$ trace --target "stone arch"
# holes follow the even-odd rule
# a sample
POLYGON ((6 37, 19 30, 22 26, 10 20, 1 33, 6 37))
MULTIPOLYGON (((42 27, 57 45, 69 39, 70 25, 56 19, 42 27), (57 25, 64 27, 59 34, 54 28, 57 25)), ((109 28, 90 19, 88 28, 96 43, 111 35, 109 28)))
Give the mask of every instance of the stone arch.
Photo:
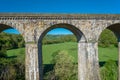
POLYGON ((106 26, 103 28, 98 36, 98 40, 99 39, 102 32, 106 29, 108 29, 114 33, 118 41, 118 74, 119 72, 118 76, 118 80, 120 79, 120 23, 114 23, 112 24, 108 24, 110 25, 106 26))
POLYGON ((104 29, 108 29, 112 31, 112 33, 113 31, 117 38, 120 36, 120 23, 112 23, 114 24, 110 24, 108 25, 103 27, 101 31, 100 29, 100 33, 99 31, 97 39, 98 40, 103 30, 104 32, 104 29))
POLYGON ((85 71, 87 70, 83 71, 85 70, 81 68, 87 67, 86 66, 86 58, 85 60, 86 56, 86 49, 85 51, 86 44, 85 44, 87 41, 85 36, 82 32, 82 31, 77 28, 73 25, 64 23, 58 23, 60 24, 55 24, 51 26, 44 30, 43 31, 40 36, 38 40, 38 53, 39 67, 39 72, 40 80, 43 80, 43 74, 42 70, 43 72, 42 67, 42 40, 44 36, 45 36, 47 32, 55 28, 64 28, 70 30, 72 32, 74 32, 72 33, 76 36, 78 44, 78 67, 80 68, 77 68, 81 70, 78 70, 78 75, 81 75, 83 77, 79 77, 77 78, 82 78, 78 80, 81 80, 84 76, 84 79, 86 77, 85 73, 86 75, 85 71), (82 63, 85 62, 85 64, 82 63))
POLYGON ((64 28, 70 30, 76 37, 78 42, 81 41, 86 41, 86 38, 82 31, 78 29, 78 28, 73 25, 65 23, 58 23, 60 24, 56 24, 49 27, 42 32, 40 37, 39 38, 38 42, 40 42, 42 39, 47 33, 49 31, 56 28, 64 28))
POLYGON ((19 24, 14 25, 16 24, 13 25, 12 22, 10 25, 10 22, 6 23, 8 22, 4 23, 6 22, 0 22, 0 32, 1 32, 6 29, 15 29, 21 34, 24 39, 25 42, 25 37, 23 33, 24 33, 23 29, 23 25, 21 23, 22 27, 21 25, 19 29, 19 24))

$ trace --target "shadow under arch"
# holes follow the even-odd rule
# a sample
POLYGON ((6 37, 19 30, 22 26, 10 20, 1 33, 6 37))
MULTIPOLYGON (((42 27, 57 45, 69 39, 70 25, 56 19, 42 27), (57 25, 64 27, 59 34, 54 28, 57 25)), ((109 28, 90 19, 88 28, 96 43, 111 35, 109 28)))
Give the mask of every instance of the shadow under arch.
POLYGON ((14 28, 5 24, 0 24, 0 32, 4 31, 6 29, 14 29, 14 28))
POLYGON ((76 36, 77 40, 78 43, 83 42, 87 42, 85 35, 82 33, 83 32, 79 30, 79 29, 72 25, 70 24, 63 23, 59 24, 56 24, 51 26, 45 30, 43 32, 40 36, 38 42, 38 59, 39 63, 38 61, 39 65, 39 72, 40 80, 43 80, 43 75, 42 62, 43 58, 42 60, 42 41, 45 35, 51 30, 57 28, 64 28, 69 30, 76 36))
POLYGON ((114 33, 118 39, 120 36, 120 23, 115 23, 117 24, 113 24, 107 27, 107 29, 111 30, 113 33, 114 31, 114 33))
POLYGON ((99 39, 101 34, 105 29, 109 29, 110 30, 114 33, 117 38, 119 38, 120 36, 120 23, 115 23, 117 24, 112 24, 108 26, 104 29, 102 30, 98 37, 98 41, 99 39))
POLYGON ((24 34, 22 34, 21 30, 18 29, 16 25, 16 27, 10 26, 12 25, 2 24, 0 22, 0 32, 1 32, 7 29, 14 29, 19 32, 20 36, 21 34, 23 38, 26 43, 25 38, 24 34))

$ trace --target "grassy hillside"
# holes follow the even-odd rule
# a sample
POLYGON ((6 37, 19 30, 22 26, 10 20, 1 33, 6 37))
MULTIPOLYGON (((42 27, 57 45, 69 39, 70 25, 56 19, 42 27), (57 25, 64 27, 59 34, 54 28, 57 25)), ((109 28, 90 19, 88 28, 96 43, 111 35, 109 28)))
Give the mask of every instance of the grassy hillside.
POLYGON ((75 62, 77 62, 78 57, 77 59, 77 43, 73 42, 66 42, 66 43, 52 44, 47 45, 43 45, 42 49, 43 55, 43 63, 45 64, 49 64, 50 63, 52 59, 52 55, 59 51, 64 50, 69 51, 67 52, 75 58, 75 62))
POLYGON ((20 60, 20 61, 24 63, 25 61, 25 48, 20 48, 16 49, 8 50, 7 53, 8 58, 16 58, 20 60))
POLYGON ((117 61, 118 59, 118 48, 116 47, 109 47, 105 48, 99 47, 98 51, 99 53, 99 61, 106 61, 111 59, 112 60, 113 60, 117 61))
MULTIPOLYGON (((78 57, 77 56, 77 49, 78 51, 77 47, 77 43, 73 42, 67 42, 65 43, 51 44, 47 45, 43 45, 42 49, 43 55, 43 63, 46 64, 50 64, 52 59, 53 54, 54 54, 59 51, 63 50, 67 50, 69 54, 73 56, 75 58, 75 62, 77 62, 78 57)), ((115 60, 117 61, 118 59, 118 49, 116 47, 102 48, 100 46, 98 52, 99 50, 99 60, 103 62, 104 61, 106 61, 110 59, 115 60)), ((25 54, 25 49, 24 48, 21 48, 17 49, 9 50, 8 49, 7 54, 9 57, 14 56, 21 57, 19 56, 24 56, 25 55, 24 52, 25 54)))

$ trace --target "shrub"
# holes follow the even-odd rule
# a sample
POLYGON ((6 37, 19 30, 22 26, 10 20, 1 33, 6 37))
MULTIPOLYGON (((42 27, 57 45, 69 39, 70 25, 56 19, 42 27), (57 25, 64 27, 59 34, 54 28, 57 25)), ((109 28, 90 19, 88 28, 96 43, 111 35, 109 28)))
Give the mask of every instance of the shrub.
POLYGON ((118 78, 118 68, 116 62, 112 60, 110 60, 106 62, 104 66, 100 69, 101 80, 117 80, 118 78))
POLYGON ((99 46, 102 47, 109 47, 111 45, 115 45, 115 47, 117 43, 117 39, 113 32, 107 29, 105 29, 101 34, 99 38, 99 46))
POLYGON ((0 51, 0 58, 6 58, 7 56, 6 51, 7 50, 3 49, 0 51))
POLYGON ((53 70, 47 73, 46 79, 49 80, 77 80, 77 65, 75 64, 74 63, 73 57, 69 55, 66 51, 60 51, 59 53, 55 55, 55 53, 53 59, 55 61, 53 61, 55 65, 53 70))

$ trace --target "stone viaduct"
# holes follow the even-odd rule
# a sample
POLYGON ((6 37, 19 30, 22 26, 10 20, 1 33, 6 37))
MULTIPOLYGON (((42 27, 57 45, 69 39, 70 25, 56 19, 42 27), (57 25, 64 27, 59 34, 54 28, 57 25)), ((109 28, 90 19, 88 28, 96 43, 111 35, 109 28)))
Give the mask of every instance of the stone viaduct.
POLYGON ((78 41, 78 80, 100 80, 99 72, 98 53, 98 40, 100 35, 103 30, 107 28, 114 32, 116 36, 118 39, 119 51, 119 56, 118 54, 119 59, 118 62, 119 68, 118 73, 119 71, 119 80, 120 80, 120 15, 118 14, 74 14, 23 14, 7 13, 0 13, 0 32, 6 29, 10 28, 14 28, 18 30, 20 32, 24 39, 26 44, 25 63, 26 61, 25 66, 26 70, 25 72, 26 76, 26 80, 42 80, 42 44, 41 42, 44 36, 48 31, 58 27, 66 28, 74 33, 78 41))

